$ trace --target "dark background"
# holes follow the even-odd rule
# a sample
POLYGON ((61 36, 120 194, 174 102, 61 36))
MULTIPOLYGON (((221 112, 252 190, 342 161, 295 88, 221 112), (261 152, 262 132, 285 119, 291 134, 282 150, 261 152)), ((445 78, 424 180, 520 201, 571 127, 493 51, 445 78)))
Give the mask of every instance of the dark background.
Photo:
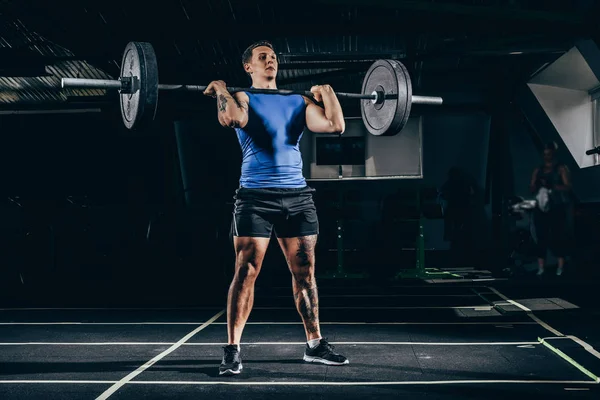
MULTIPOLYGON (((242 50, 256 39, 272 40, 280 56, 279 88, 300 89, 327 82, 338 91, 360 91, 364 73, 376 58, 401 59, 411 74, 414 94, 444 96, 442 107, 413 106, 413 112, 423 118, 423 180, 314 183, 321 228, 317 259, 317 271, 335 270, 335 221, 340 211, 333 206, 340 196, 345 200, 345 247, 353 252, 346 265, 349 270, 371 272, 371 279, 383 281, 400 268, 414 266, 414 252, 397 250, 414 245, 415 224, 398 229, 390 237, 384 211, 392 195, 402 212, 409 213, 415 190, 440 188, 450 167, 460 166, 477 184, 476 227, 470 258, 475 266, 501 273, 516 221, 504 211, 505 200, 512 195, 526 196, 531 172, 539 162, 544 133, 534 128, 513 99, 535 70, 563 55, 580 39, 598 40, 598 1, 410 1, 314 0, 295 3, 230 0, 127 2, 1 0, 0 5, 0 134, 2 193, 2 291, 5 302, 48 301, 78 303, 100 302, 195 303, 215 299, 222 302, 233 266, 229 227, 233 196, 239 180, 240 152, 234 132, 218 126, 214 100, 195 94, 161 93, 156 124, 134 136, 122 126, 116 93, 97 90, 59 91, 56 87, 61 77, 118 78, 122 51, 129 40, 152 42, 157 54, 161 82, 199 84, 222 78, 231 86, 248 86, 240 61, 242 50)), ((574 231, 577 249, 571 262, 579 277, 597 275, 598 167, 573 172, 577 198, 574 231)), ((426 266, 444 267, 449 244, 443 239, 443 220, 431 217, 425 221, 426 266)), ((269 251, 259 285, 289 284, 289 274, 278 251, 269 251)), ((356 102, 343 103, 346 117, 361 116, 356 102)))

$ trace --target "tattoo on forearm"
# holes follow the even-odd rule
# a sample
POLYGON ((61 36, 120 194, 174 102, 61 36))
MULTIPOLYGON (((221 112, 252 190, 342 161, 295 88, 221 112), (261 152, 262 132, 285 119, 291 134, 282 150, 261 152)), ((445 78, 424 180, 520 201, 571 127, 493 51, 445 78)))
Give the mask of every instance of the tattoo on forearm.
POLYGON ((227 102, 227 98, 226 96, 221 94, 221 95, 218 96, 218 108, 220 112, 225 112, 226 110, 227 102))

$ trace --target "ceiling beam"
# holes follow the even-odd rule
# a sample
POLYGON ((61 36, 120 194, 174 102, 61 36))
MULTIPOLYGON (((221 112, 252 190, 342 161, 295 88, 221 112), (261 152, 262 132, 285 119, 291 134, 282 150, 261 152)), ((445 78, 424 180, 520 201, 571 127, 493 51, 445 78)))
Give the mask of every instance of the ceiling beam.
POLYGON ((498 20, 506 20, 536 22, 557 23, 571 25, 575 26, 584 22, 585 18, 583 14, 524 9, 518 7, 484 6, 468 5, 464 4, 434 1, 402 0, 311 0, 317 3, 328 5, 366 7, 370 9, 380 8, 432 13, 432 14, 469 16, 482 17, 498 20))

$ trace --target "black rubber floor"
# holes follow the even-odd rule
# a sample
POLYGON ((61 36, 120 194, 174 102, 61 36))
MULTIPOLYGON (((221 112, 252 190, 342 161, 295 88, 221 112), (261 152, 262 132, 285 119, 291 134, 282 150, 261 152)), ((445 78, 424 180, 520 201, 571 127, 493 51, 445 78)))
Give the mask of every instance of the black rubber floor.
POLYGON ((205 323, 223 311, 223 307, 206 307, 157 309, 0 309, 0 399, 94 399, 113 386, 110 399, 165 398, 192 399, 278 398, 287 397, 308 399, 369 398, 417 398, 438 399, 477 398, 506 399, 509 395, 531 398, 599 398, 600 359, 585 338, 595 336, 579 329, 575 319, 569 325, 564 323, 572 312, 594 329, 586 309, 595 314, 594 305, 556 291, 469 285, 434 284, 380 288, 363 287, 320 286, 322 334, 351 361, 349 365, 336 367, 304 363, 302 358, 306 337, 288 288, 258 289, 255 305, 242 339, 243 374, 235 377, 218 377, 218 368, 227 336, 226 315, 222 314, 210 324, 205 323), (514 304, 512 299, 533 312, 528 312, 514 304), (180 340, 196 330, 184 343, 180 340), (562 321, 559 328, 550 321, 562 321), (555 337, 556 329, 564 336, 555 337), (579 336, 568 337, 574 330, 579 336))

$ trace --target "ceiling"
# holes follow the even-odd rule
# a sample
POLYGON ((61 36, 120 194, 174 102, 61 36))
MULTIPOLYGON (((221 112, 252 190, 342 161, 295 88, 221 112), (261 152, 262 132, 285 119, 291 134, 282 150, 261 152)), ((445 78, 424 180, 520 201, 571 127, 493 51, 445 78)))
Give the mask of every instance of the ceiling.
POLYGON ((363 75, 371 63, 378 58, 401 59, 411 73, 415 93, 432 94, 444 87, 451 92, 465 88, 503 87, 523 81, 544 63, 554 60, 570 49, 579 38, 598 38, 597 14, 600 8, 597 0, 461 0, 305 0, 298 2, 255 0, 166 0, 142 1, 0 0, 0 109, 100 104, 113 99, 102 90, 59 90, 60 77, 83 77, 113 79, 118 78, 123 49, 130 40, 151 42, 157 54, 161 83, 205 84, 214 79, 222 79, 232 86, 245 86, 249 83, 241 67, 241 54, 246 46, 255 40, 266 39, 273 41, 280 58, 279 88, 305 89, 316 83, 330 83, 338 91, 360 91, 363 75))

